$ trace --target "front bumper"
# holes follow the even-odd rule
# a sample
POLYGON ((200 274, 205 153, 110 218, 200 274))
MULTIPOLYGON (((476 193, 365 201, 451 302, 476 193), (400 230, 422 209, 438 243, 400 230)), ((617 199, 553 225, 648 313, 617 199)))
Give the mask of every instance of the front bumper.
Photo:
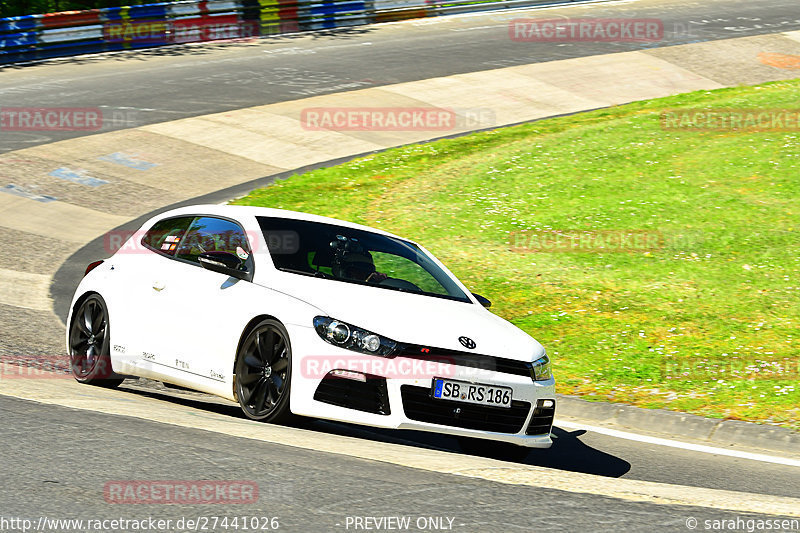
POLYGON ((311 327, 289 326, 293 352, 291 410, 296 414, 384 428, 417 430, 507 442, 528 447, 547 448, 552 445, 550 433, 555 407, 555 383, 553 379, 536 382, 527 376, 450 364, 421 365, 419 360, 399 356, 390 360, 341 349, 324 342, 311 327), (512 388, 512 408, 498 408, 430 398, 433 376, 512 388), (328 370, 342 368, 367 374, 369 378, 360 381, 339 377, 331 381, 328 370), (553 407, 545 409, 544 400, 551 400, 553 407))

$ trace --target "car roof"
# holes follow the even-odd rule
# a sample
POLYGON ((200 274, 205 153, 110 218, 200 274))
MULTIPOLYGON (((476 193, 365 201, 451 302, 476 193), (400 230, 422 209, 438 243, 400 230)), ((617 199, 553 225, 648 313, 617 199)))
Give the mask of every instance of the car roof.
POLYGON ((261 207, 218 204, 198 204, 182 207, 164 212, 153 218, 149 223, 165 218, 182 215, 215 215, 240 220, 246 217, 270 217, 299 220, 331 224, 355 229, 359 229, 403 240, 409 242, 413 241, 379 229, 334 218, 295 211, 281 209, 261 207))

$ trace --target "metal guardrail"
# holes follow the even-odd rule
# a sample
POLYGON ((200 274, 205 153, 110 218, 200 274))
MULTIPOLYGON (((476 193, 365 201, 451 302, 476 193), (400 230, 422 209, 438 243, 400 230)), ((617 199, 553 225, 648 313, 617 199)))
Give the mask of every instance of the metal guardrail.
POLYGON ((249 38, 260 36, 362 25, 366 24, 469 12, 572 3, 579 0, 260 0, 193 0, 185 2, 163 3, 15 17, 0 19, 0 65, 52 58, 110 51, 156 47, 184 43, 249 38))

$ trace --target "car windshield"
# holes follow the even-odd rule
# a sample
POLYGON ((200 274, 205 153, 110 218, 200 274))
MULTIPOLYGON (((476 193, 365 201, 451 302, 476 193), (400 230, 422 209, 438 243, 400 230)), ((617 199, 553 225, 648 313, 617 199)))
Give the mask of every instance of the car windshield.
POLYGON ((343 282, 368 285, 384 289, 415 293, 470 303, 469 299, 452 278, 441 269, 432 259, 413 243, 367 231, 325 223, 270 217, 257 217, 264 234, 273 263, 278 270, 297 274, 315 276, 343 282))

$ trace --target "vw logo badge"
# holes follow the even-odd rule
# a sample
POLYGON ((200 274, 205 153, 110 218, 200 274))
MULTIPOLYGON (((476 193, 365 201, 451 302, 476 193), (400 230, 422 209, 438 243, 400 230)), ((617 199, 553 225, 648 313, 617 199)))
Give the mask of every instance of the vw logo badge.
POLYGON ((462 336, 458 339, 462 346, 469 349, 473 349, 476 347, 476 343, 471 339, 470 338, 465 336, 462 336))

